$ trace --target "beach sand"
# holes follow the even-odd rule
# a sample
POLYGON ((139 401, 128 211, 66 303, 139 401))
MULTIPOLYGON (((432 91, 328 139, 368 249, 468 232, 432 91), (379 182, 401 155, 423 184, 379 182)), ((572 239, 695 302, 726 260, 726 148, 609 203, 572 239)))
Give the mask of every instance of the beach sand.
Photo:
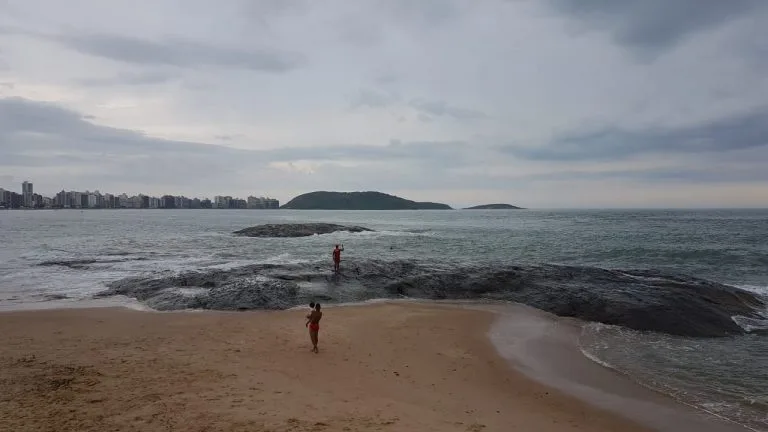
POLYGON ((0 313, 0 429, 11 431, 566 431, 640 431, 651 430, 619 415, 543 385, 514 370, 496 351, 487 336, 495 317, 491 312, 431 304, 389 303, 374 305, 325 308, 320 335, 320 354, 312 353, 303 318, 307 310, 268 312, 144 312, 118 308, 79 309, 0 313))

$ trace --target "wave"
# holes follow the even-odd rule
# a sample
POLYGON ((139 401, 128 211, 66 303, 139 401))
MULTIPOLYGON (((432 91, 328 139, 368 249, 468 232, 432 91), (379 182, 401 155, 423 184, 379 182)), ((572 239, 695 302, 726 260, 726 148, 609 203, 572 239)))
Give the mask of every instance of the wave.
POLYGON ((83 269, 95 264, 106 264, 119 263, 133 261, 145 261, 149 259, 145 257, 133 257, 131 258, 109 259, 83 258, 84 259, 73 259, 51 260, 43 261, 37 264, 37 266, 60 266, 75 269, 83 269))
POLYGON ((729 338, 706 339, 681 337, 640 331, 597 323, 583 324, 578 344, 582 354, 590 360, 625 376, 638 384, 671 397, 682 403, 751 430, 763 430, 766 425, 764 415, 767 401, 763 394, 765 379, 762 364, 757 361, 768 346, 768 340, 755 334, 729 338))
POLYGON ((738 287, 745 290, 749 291, 768 297, 768 286, 745 285, 744 285, 735 285, 738 287))
POLYGON ((230 310, 255 309, 286 309, 315 299, 328 303, 343 303, 382 298, 408 298, 438 300, 464 300, 481 299, 522 303, 559 315, 635 329, 698 337, 744 334, 745 330, 732 317, 737 316, 759 320, 767 302, 749 291, 702 279, 647 270, 607 270, 598 268, 551 265, 504 266, 498 265, 456 265, 407 261, 362 260, 345 262, 341 274, 330 273, 325 262, 303 263, 264 263, 224 269, 209 269, 162 276, 133 277, 112 282, 100 296, 123 295, 136 298, 157 309, 168 310, 196 308, 230 310), (180 295, 176 289, 181 287, 204 288, 195 295, 180 295))

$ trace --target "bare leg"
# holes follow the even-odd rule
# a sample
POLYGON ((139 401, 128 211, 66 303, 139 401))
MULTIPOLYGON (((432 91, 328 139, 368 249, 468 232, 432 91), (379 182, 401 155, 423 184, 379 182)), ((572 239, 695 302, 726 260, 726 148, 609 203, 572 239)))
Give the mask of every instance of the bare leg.
POLYGON ((318 352, 318 346, 317 348, 318 342, 318 332, 316 331, 310 330, 310 335, 313 346, 313 347, 312 351, 316 353, 318 352))

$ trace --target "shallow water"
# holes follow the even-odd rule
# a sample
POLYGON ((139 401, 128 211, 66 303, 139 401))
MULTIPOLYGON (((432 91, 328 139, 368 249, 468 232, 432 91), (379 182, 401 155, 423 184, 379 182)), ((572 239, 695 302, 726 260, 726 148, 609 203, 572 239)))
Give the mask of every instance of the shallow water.
MULTIPOLYGON (((550 263, 623 269, 653 269, 691 275, 738 286, 768 296, 768 210, 656 211, 384 211, 380 212, 160 210, 0 211, 0 310, 40 307, 67 307, 82 301, 94 304, 90 297, 104 289, 104 283, 131 276, 169 274, 190 270, 236 267, 256 263, 284 264, 329 260, 332 243, 345 244, 344 260, 376 258, 386 260, 409 259, 461 264, 482 263, 532 264, 550 263), (378 231, 374 233, 339 233, 295 239, 256 239, 231 236, 232 231, 252 225, 273 222, 330 222, 363 225, 378 231)), ((589 324, 583 336, 584 351, 636 379, 697 406, 751 425, 755 430, 768 430, 766 400, 768 385, 763 371, 768 367, 768 336, 753 335, 724 339, 688 339, 589 324)), ((121 304, 136 305, 128 299, 115 299, 121 304)), ((743 327, 762 323, 739 322, 743 327)))

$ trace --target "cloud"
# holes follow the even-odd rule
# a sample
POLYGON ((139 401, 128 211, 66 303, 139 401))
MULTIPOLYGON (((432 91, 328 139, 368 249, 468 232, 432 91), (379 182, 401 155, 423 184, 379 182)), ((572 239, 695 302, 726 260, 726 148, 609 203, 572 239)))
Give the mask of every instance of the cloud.
POLYGON ((560 12, 582 21, 592 27, 609 32, 618 43, 635 49, 648 50, 655 52, 666 49, 677 44, 684 39, 718 26, 761 8, 765 11, 766 2, 759 0, 678 0, 673 1, 661 0, 549 0, 550 5, 560 12))
POLYGON ((148 40, 114 34, 65 34, 51 37, 54 41, 83 53, 132 64, 186 67, 211 66, 234 67, 265 72, 276 73, 288 72, 301 66, 304 62, 303 56, 295 53, 269 49, 239 48, 216 46, 179 38, 166 38, 162 40, 148 40))
POLYGON ((474 120, 488 118, 489 116, 481 111, 453 106, 443 101, 435 100, 413 99, 403 106, 400 96, 394 92, 366 89, 361 89, 352 98, 350 104, 351 108, 355 109, 363 107, 372 108, 387 108, 395 106, 402 108, 409 107, 418 111, 417 118, 421 121, 427 123, 433 121, 435 117, 452 118, 458 120, 474 120))
POLYGON ((91 78, 86 78, 75 80, 78 84, 91 87, 120 86, 131 86, 146 85, 163 84, 178 78, 177 74, 167 72, 155 71, 149 71, 145 72, 123 72, 111 77, 91 78))
MULTIPOLYGON (((45 178, 52 173, 59 175, 67 174, 68 181, 87 188, 109 189, 111 185, 132 184, 146 193, 166 185, 185 183, 184 190, 222 188, 237 182, 238 177, 255 175, 264 182, 274 181, 269 176, 278 172, 288 175, 295 173, 310 174, 331 182, 339 166, 349 173, 366 172, 368 177, 386 178, 394 163, 404 177, 404 168, 413 169, 412 179, 424 171, 436 172, 461 164, 470 159, 474 151, 468 143, 457 141, 410 141, 392 140, 384 146, 360 145, 317 146, 308 148, 288 147, 260 150, 246 150, 202 143, 163 139, 149 136, 139 131, 115 128, 92 123, 81 113, 55 104, 16 98, 0 98, 0 166, 45 178)), ((301 181, 288 176, 289 181, 301 181)), ((54 187, 74 187, 63 184, 54 187)), ((309 182, 306 187, 316 187, 309 182)))
POLYGON ((423 113, 419 113, 417 117, 419 120, 420 121, 426 123, 431 123, 434 119, 428 115, 422 112, 423 113))
POLYGON ((362 107, 377 108, 382 108, 390 106, 398 102, 400 98, 396 95, 391 93, 367 89, 360 89, 352 98, 350 105, 353 109, 362 107))
POLYGON ((486 118, 489 116, 481 111, 453 106, 452 106, 443 101, 427 101, 418 99, 410 102, 409 105, 415 109, 425 114, 440 117, 442 116, 449 117, 460 120, 473 120, 486 118))
POLYGON ((507 146, 506 150, 518 156, 534 160, 572 161, 609 160, 620 159, 640 154, 655 153, 663 154, 712 152, 717 153, 768 146, 768 107, 760 109, 691 126, 672 128, 651 127, 639 130, 629 130, 613 127, 556 137, 545 145, 533 147, 507 146))
POLYGON ((399 78, 395 73, 389 72, 391 73, 384 73, 379 75, 375 78, 375 82, 378 84, 383 85, 388 85, 393 84, 397 82, 399 78))

